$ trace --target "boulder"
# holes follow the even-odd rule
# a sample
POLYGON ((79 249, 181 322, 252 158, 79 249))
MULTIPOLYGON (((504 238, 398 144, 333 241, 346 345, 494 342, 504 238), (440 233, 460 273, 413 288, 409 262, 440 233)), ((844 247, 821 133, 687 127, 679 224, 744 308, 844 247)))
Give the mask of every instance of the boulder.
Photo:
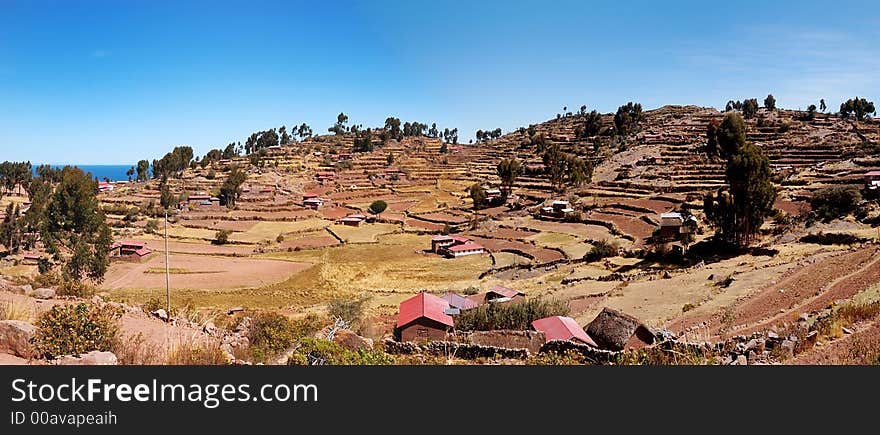
POLYGON ((0 351, 24 358, 29 358, 34 355, 30 343, 37 330, 35 326, 23 321, 15 320, 2 320, 0 323, 0 351))
POLYGON ((216 334, 219 330, 218 329, 213 322, 208 322, 204 325, 203 330, 204 332, 212 335, 216 334))
POLYGON ((54 289, 48 288, 41 288, 32 291, 29 295, 37 299, 51 299, 55 297, 56 293, 54 289))
POLYGON ((57 365, 118 365, 118 360, 115 354, 111 352, 101 351, 92 351, 79 356, 67 355, 55 359, 53 363, 57 365))
POLYGON ((29 285, 24 285, 17 288, 17 289, 13 288, 13 292, 19 294, 27 294, 33 291, 33 287, 32 286, 28 284, 29 285))
POLYGON ((165 309, 159 309, 154 311, 150 313, 160 319, 164 321, 168 321, 169 317, 165 309))
POLYGON ((373 340, 366 338, 360 336, 350 330, 344 329, 336 331, 333 337, 333 342, 350 350, 356 351, 361 349, 372 350, 373 348, 373 340))
POLYGON ((736 359, 736 365, 748 365, 748 360, 746 356, 747 355, 738 355, 736 359))

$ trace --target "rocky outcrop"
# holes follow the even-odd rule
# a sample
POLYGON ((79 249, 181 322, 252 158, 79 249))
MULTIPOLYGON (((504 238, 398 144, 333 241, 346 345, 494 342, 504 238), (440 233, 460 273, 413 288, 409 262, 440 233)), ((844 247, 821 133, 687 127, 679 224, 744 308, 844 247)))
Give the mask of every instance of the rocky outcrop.
POLYGON ((333 342, 345 348, 353 351, 357 351, 362 349, 367 350, 373 350, 373 340, 371 339, 362 337, 350 330, 346 329, 340 329, 342 330, 337 330, 333 336, 333 342))
POLYGON ((79 356, 67 355, 59 357, 52 361, 53 364, 58 365, 118 365, 118 359, 112 352, 92 351, 79 356))
POLYGON ((0 323, 0 351, 23 358, 31 358, 33 354, 32 348, 30 343, 36 333, 37 327, 26 322, 15 320, 2 320, 0 323))
POLYGON ((39 299, 53 299, 56 295, 56 290, 49 288, 40 288, 29 292, 25 291, 25 294, 34 298, 39 299))

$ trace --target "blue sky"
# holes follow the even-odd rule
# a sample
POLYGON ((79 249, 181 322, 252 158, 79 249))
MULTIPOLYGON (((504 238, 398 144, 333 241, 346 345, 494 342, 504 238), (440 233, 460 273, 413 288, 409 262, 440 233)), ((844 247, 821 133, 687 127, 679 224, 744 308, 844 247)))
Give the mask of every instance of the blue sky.
POLYGON ((854 95, 880 100, 880 2, 723 2, 447 1, 337 1, 316 2, 243 1, 0 1, 0 160, 88 164, 130 164, 142 158, 155 159, 177 145, 191 145, 198 155, 261 129, 308 122, 316 132, 325 132, 341 110, 364 126, 380 125, 388 115, 460 129, 465 143, 476 129, 511 129, 552 118, 565 106, 612 111, 628 101, 639 101, 648 109, 671 103, 722 107, 727 100, 774 94, 780 107, 803 108, 823 97, 831 108, 854 95))

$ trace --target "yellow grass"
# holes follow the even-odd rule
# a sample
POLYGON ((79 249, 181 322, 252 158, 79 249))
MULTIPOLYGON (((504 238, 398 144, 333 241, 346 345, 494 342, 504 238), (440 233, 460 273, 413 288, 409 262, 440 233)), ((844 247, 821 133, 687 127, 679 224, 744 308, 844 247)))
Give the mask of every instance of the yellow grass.
POLYGON ((348 243, 363 243, 376 242, 379 235, 391 233, 399 230, 399 225, 380 223, 373 224, 363 224, 359 227, 354 227, 335 224, 329 228, 336 234, 348 243))
POLYGON ((328 226, 331 222, 321 219, 313 218, 303 220, 290 222, 282 221, 263 221, 259 222, 253 226, 247 231, 233 233, 229 239, 235 242, 256 243, 264 241, 274 242, 279 234, 287 234, 297 232, 319 230, 328 226))
POLYGON ((516 264, 530 264, 531 260, 526 257, 518 255, 513 253, 503 252, 498 252, 493 254, 495 258, 496 262, 495 267, 497 268, 504 267, 516 264))
POLYGON ((37 266, 33 265, 18 265, 16 266, 11 266, 0 269, 0 274, 13 277, 17 277, 30 276, 36 274, 38 270, 37 266))

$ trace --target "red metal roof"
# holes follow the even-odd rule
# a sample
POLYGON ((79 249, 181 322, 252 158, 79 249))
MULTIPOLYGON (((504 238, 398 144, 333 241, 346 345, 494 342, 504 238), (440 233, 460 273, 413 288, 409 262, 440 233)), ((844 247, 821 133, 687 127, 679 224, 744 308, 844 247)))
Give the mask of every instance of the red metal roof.
POLYGON ((135 254, 141 257, 151 254, 153 252, 150 248, 144 247, 143 247, 134 252, 136 253, 135 254))
POLYGON ((348 216, 350 217, 345 217, 340 219, 339 221, 342 222, 362 222, 363 220, 364 219, 348 216))
POLYGON ((400 327, 407 325, 417 319, 424 317, 452 327, 454 324, 452 317, 444 312, 449 308, 449 303, 445 300, 439 297, 423 292, 417 295, 400 303, 397 326, 400 327))
POLYGON ((133 240, 123 240, 119 242, 118 242, 121 246, 132 247, 142 247, 146 245, 146 242, 139 241, 133 240))
POLYGON ((488 293, 495 293, 504 297, 512 298, 518 295, 524 295, 524 293, 517 290, 506 287, 500 285, 496 285, 489 289, 488 293))
POLYGON ((305 193, 304 195, 303 193, 303 198, 306 199, 313 198, 317 198, 318 196, 318 194, 309 193, 305 193))
POLYGON ((442 241, 453 240, 453 238, 449 236, 443 235, 438 235, 440 236, 435 236, 430 240, 435 241, 442 241))
POLYGON ((452 247, 446 248, 453 252, 466 251, 472 250, 485 249, 483 246, 475 243, 463 243, 465 244, 450 246, 452 247))
POLYGON ((867 173, 866 172, 865 176, 880 176, 880 171, 871 171, 867 173))
POLYGON ((468 238, 463 236, 451 236, 451 237, 454 241, 462 243, 466 243, 472 241, 468 238))
POLYGON ((538 331, 544 332, 547 341, 554 340, 575 340, 594 347, 599 347, 589 336, 579 324, 573 319, 569 317, 559 316, 553 316, 536 320, 532 322, 532 327, 538 331))

